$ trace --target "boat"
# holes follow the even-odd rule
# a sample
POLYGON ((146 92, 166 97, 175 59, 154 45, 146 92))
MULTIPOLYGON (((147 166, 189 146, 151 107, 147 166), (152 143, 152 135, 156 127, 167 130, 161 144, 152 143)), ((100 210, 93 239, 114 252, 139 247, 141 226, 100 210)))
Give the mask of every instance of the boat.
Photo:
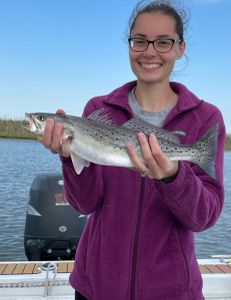
MULTIPOLYGON (((79 214, 71 208, 64 195, 62 174, 53 173, 37 175, 30 188, 24 236, 24 245, 25 251, 28 261, 4 262, 0 262, 0 300, 63 300, 74 299, 74 291, 69 282, 69 277, 74 265, 74 254, 87 218, 87 216, 79 214)), ((199 259, 198 261, 203 280, 203 293, 207 299, 231 300, 231 256, 226 256, 222 255, 213 257, 210 259, 199 259)))
MULTIPOLYGON (((36 261, 14 262, 0 262, 0 300, 48 300, 65 300, 74 299, 74 291, 69 282, 69 277, 74 265, 74 261, 36 261)), ((224 300, 231 299, 231 256, 221 256, 220 258, 204 259, 199 259, 198 261, 203 280, 203 292, 206 299, 213 300, 224 300)))

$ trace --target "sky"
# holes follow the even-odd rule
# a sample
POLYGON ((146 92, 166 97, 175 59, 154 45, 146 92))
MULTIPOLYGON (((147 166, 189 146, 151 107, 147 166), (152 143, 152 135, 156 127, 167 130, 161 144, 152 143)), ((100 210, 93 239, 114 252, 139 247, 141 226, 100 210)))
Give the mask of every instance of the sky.
MULTIPOLYGON (((25 112, 33 112, 38 111, 55 112, 57 108, 63 108, 68 114, 81 115, 84 107, 88 100, 95 96, 106 94, 127 82, 135 79, 130 67, 128 56, 128 49, 126 32, 129 17, 137 1, 133 0, 93 0, 89 1, 69 0, 0 0, 0 101, 1 107, 0 118, 23 118, 25 112)), ((230 30, 231 0, 185 0, 184 5, 190 13, 190 18, 185 35, 187 48, 185 57, 181 62, 177 63, 171 80, 183 83, 200 98, 217 106, 222 112, 225 122, 227 132, 231 134, 231 45, 230 30)))

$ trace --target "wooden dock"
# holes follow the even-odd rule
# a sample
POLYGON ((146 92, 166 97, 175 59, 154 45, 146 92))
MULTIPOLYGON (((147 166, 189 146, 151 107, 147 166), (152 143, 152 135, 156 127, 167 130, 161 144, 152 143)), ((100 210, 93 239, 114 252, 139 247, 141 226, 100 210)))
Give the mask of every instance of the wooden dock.
MULTIPOLYGON (((8 263, 0 262, 0 275, 16 275, 37 274, 41 272, 41 269, 43 262, 38 263, 36 262, 32 262, 24 263, 26 262, 8 263)), ((204 264, 199 266, 201 274, 231 274, 231 264, 204 264)), ((58 269, 57 273, 69 273, 73 270, 74 264, 73 260, 72 262, 68 261, 69 262, 63 261, 65 262, 58 262, 57 265, 58 269)))
MULTIPOLYGON (((7 263, 1 262, 0 265, 0 275, 20 275, 37 274, 41 272, 41 268, 43 264, 43 262, 39 263, 35 262, 31 262, 27 263, 23 262, 11 263, 7 263)), ((74 262, 58 262, 57 265, 58 268, 57 273, 69 273, 73 270, 74 264, 74 262)))
POLYGON ((210 264, 207 264, 203 265, 199 265, 200 270, 201 274, 231 274, 231 265, 221 264, 213 264, 215 265, 210 264))

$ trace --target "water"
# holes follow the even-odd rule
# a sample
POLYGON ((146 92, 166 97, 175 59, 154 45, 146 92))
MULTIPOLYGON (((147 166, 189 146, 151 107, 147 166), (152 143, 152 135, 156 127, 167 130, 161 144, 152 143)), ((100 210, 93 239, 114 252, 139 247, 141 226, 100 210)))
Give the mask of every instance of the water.
MULTIPOLYGON (((0 261, 14 261, 27 260, 24 251, 23 238, 27 203, 29 190, 32 182, 36 175, 46 172, 52 172, 56 171, 61 172, 61 164, 58 156, 52 154, 44 148, 41 144, 36 141, 26 140, 0 139, 0 229, 0 261)), ((198 258, 207 258, 211 255, 216 254, 231 254, 231 160, 231 152, 225 152, 225 205, 221 216, 216 225, 212 228, 202 233, 196 233, 196 252, 198 258)))
POLYGON ((211 228, 201 233, 196 233, 196 252, 198 258, 205 258, 212 255, 216 254, 231 255, 231 152, 225 152, 224 169, 224 175, 225 197, 225 201, 223 209, 220 217, 215 225, 211 228))
POLYGON ((23 239, 28 195, 31 184, 36 175, 45 172, 61 171, 61 164, 58 156, 52 154, 42 146, 39 142, 31 140, 0 139, 0 229, 0 261, 15 260, 27 260, 24 251, 23 239))

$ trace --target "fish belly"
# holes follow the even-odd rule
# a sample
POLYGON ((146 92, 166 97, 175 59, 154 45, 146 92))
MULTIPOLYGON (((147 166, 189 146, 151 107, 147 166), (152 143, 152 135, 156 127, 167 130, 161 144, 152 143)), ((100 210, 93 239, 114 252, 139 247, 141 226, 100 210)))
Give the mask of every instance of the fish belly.
POLYGON ((102 165, 110 166, 133 167, 132 163, 129 157, 125 146, 117 145, 107 140, 107 143, 99 140, 93 139, 88 136, 84 136, 86 137, 79 138, 74 141, 72 147, 72 152, 84 159, 91 162, 102 165))

